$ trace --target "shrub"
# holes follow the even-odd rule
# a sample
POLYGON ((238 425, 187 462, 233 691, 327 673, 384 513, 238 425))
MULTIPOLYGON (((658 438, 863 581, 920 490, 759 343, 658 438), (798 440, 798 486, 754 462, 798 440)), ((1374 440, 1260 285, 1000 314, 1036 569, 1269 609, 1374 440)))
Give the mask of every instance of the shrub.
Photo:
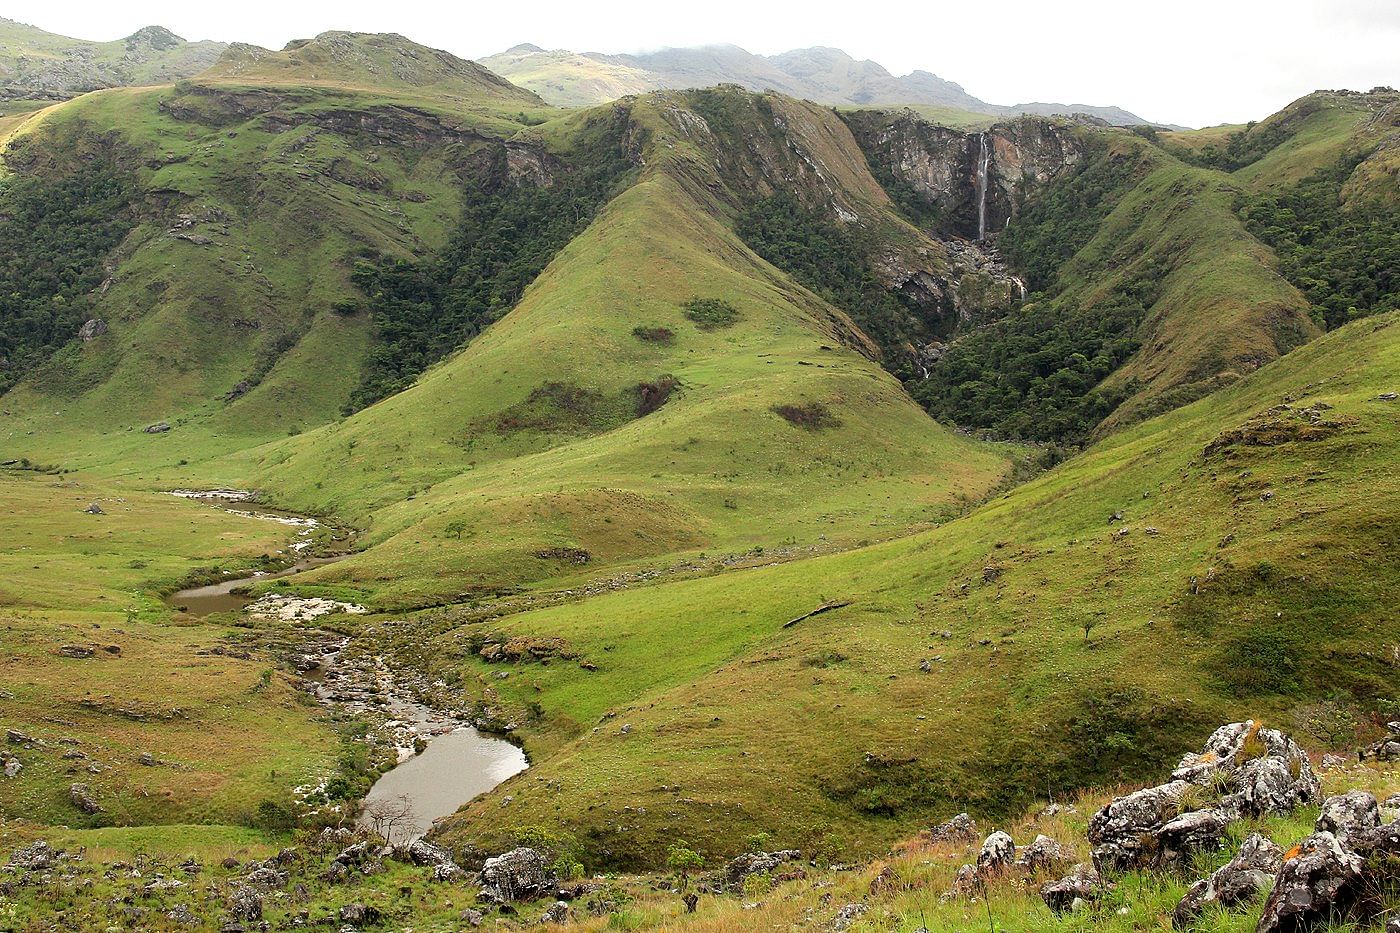
POLYGON ((720 299, 704 298, 696 298, 688 301, 683 305, 686 317, 693 321, 699 329, 708 331, 732 326, 741 318, 737 308, 729 302, 720 299))
POLYGON ((808 402, 808 403, 774 406, 772 410, 793 425, 815 431, 839 426, 841 422, 821 402, 808 402))
POLYGON ((639 325, 633 329, 632 335, 641 341, 666 345, 673 343, 675 335, 674 331, 664 326, 647 326, 639 325))

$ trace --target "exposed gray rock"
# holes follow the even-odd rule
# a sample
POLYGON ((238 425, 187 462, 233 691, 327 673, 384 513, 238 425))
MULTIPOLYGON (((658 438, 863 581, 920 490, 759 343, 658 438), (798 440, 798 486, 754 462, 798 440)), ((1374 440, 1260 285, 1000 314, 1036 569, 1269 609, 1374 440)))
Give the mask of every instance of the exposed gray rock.
POLYGON ((1097 900, 1104 892, 1113 889, 1111 884, 1105 885, 1100 875, 1094 867, 1086 863, 1078 863, 1061 880, 1045 884, 1040 890, 1041 897, 1049 908, 1057 914, 1068 912, 1075 908, 1075 903, 1087 903, 1097 900))
POLYGON ((1289 933, 1310 928, 1342 914, 1350 905, 1361 881, 1363 862, 1361 857, 1343 847, 1332 833, 1324 831, 1314 834, 1303 841, 1296 855, 1284 861, 1266 902, 1257 927, 1258 933, 1289 933))
POLYGON ((1059 870, 1070 860, 1059 842, 1041 833, 1028 845, 1022 848, 1016 861, 1016 866, 1023 871, 1030 873, 1059 870))
POLYGON ((87 784, 83 783, 72 783, 69 789, 69 795, 71 803, 82 812, 91 815, 102 812, 102 808, 93 797, 87 784))
POLYGON ((531 899, 539 897, 557 886, 557 878, 540 852, 528 847, 519 847, 485 861, 480 876, 484 891, 490 898, 502 903, 508 903, 517 899, 531 899))
POLYGON ((105 322, 99 318, 94 318, 86 321, 81 325, 77 333, 78 338, 86 344, 108 332, 108 328, 105 322))
POLYGON ((984 841, 977 858, 976 868, 979 874, 984 880, 993 876, 1002 874, 1009 870, 1015 861, 1015 846, 1012 837, 1003 831, 994 831, 984 841))
POLYGON ((1291 812, 1299 806, 1315 799, 1319 792, 1319 783, 1306 753, 1291 737, 1277 730, 1262 728, 1254 720, 1226 724, 1215 731, 1207 740, 1201 752, 1185 755, 1172 775, 1174 780, 1184 780, 1204 786, 1232 785, 1239 795, 1238 801, 1243 811, 1255 815, 1291 812))
POLYGON ((778 850, 773 852, 744 853, 731 860, 725 870, 725 881, 728 888, 735 890, 741 889, 744 880, 751 875, 771 872, 783 863, 801 858, 799 850, 778 850))
POLYGON ((18 776, 23 769, 23 765, 18 757, 12 753, 5 751, 0 753, 0 773, 6 778, 14 778, 18 776))
POLYGON ((100 504, 94 501, 87 506, 83 511, 88 514, 100 515, 105 513, 100 504))
POLYGON ((934 827, 930 831, 931 840, 935 842, 960 842, 965 843, 973 841, 977 834, 977 827, 975 822, 965 811, 956 815, 949 820, 934 827))
POLYGON ((180 903, 166 914, 167 918, 174 923, 181 926, 194 926, 200 923, 199 919, 192 913, 186 904, 180 903))
POLYGON ((34 739, 28 735, 16 729, 6 729, 6 739, 9 744, 26 745, 31 745, 35 743, 34 739))
POLYGON ((1139 790, 1114 800, 1094 814, 1089 821, 1088 838, 1095 867, 1100 873, 1109 874, 1150 865, 1156 856, 1155 834, 1169 821, 1177 816, 1181 800, 1190 785, 1185 780, 1175 780, 1167 784, 1139 790))
POLYGON ((339 912, 339 917, 342 922, 353 926, 370 925, 380 922, 380 911, 375 907, 356 902, 344 905, 339 912))
POLYGON ((10 857, 6 867, 19 871, 34 871, 48 869, 56 863, 61 853, 52 849, 46 841, 38 840, 15 850, 10 857))
POLYGON ((263 897, 254 888, 243 885, 237 885, 227 898, 226 905, 229 918, 233 921, 239 923, 254 923, 262 920, 263 908, 263 897))
POLYGON ((483 912, 472 908, 468 908, 462 912, 461 917, 462 921, 472 928, 480 928, 484 922, 485 916, 483 912))
POLYGON ((408 859, 414 864, 422 866, 438 866, 446 864, 456 864, 448 850, 440 846, 430 843, 425 840, 420 839, 414 841, 406 848, 405 853, 408 859))
POLYGON ((90 647, 78 645, 61 645, 56 652, 60 656, 78 659, 86 659, 94 656, 94 650, 90 647))
POLYGON ((541 923, 563 924, 568 923, 570 911, 569 906, 565 901, 556 901, 545 911, 541 918, 541 923))
POLYGON ((154 434, 167 432, 171 430, 171 426, 168 422, 162 421, 148 426, 143 429, 145 433, 154 434))
POLYGON ((1186 862, 1198 852, 1219 850, 1222 846, 1225 831, 1233 820, 1230 816, 1209 809, 1193 811, 1176 816, 1164 824, 1155 834, 1157 850, 1153 862, 1157 867, 1168 867, 1186 862))
POLYGON ((867 905, 860 903, 848 903, 840 908, 831 923, 830 929, 836 933, 844 933, 860 918, 868 912, 867 905))
POLYGON ((1232 909, 1247 903, 1271 889, 1282 862, 1283 851, 1263 835, 1256 833, 1246 839, 1233 859, 1207 877, 1196 881, 1179 902, 1173 913, 1173 924, 1179 927, 1190 926, 1208 907, 1218 906, 1224 909, 1232 909))
POLYGON ((1322 803, 1320 814, 1315 824, 1315 831, 1329 831, 1344 843, 1352 830, 1380 827, 1381 819, 1378 805, 1374 796, 1368 792, 1353 790, 1346 793, 1329 797, 1322 803))

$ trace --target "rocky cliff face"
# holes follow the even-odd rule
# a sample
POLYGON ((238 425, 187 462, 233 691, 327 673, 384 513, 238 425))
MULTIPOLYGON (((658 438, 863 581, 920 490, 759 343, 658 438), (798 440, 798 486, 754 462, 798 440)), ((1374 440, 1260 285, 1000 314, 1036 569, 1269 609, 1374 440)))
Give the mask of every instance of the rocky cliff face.
POLYGON ((1068 123, 1037 117, 1024 117, 995 125, 985 133, 967 132, 930 123, 911 113, 897 114, 863 111, 846 115, 846 121, 876 172, 886 181, 906 188, 932 209, 936 229, 929 232, 978 239, 980 233, 1000 231, 1018 211, 1029 191, 1069 171, 1084 158, 1087 147, 1079 129, 1068 123))

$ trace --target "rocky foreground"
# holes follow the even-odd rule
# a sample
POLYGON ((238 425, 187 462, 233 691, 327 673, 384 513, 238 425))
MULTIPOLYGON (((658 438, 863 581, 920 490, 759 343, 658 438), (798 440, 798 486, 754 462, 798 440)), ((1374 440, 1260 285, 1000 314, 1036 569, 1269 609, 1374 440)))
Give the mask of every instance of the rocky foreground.
POLYGON ((1320 770, 1289 735, 1251 721, 1222 725, 1199 751, 1185 755, 1166 782, 1105 799, 1050 804, 1023 823, 982 836, 972 818, 961 813, 869 866, 817 865, 795 850, 749 851, 704 867, 678 844, 666 875, 582 877, 581 867, 544 834, 502 853, 456 852, 423 839, 396 846, 363 829, 329 827, 298 832, 293 845, 251 856, 207 860, 142 855, 110 862, 36 838, 14 849, 0 872, 0 908, 21 919, 14 929, 205 929, 229 932, 317 927, 340 930, 513 928, 548 925, 647 927, 719 920, 724 928, 869 929, 974 929, 992 917, 997 929, 1138 929, 1144 926, 1291 933, 1350 923, 1354 929, 1400 929, 1391 915, 1400 903, 1400 823, 1400 796, 1345 785, 1400 788, 1400 776, 1384 769, 1400 747, 1400 723, 1393 724, 1394 736, 1361 751, 1368 764, 1326 755, 1320 770), (1173 891, 1171 904, 1142 905, 1143 890, 1173 891))

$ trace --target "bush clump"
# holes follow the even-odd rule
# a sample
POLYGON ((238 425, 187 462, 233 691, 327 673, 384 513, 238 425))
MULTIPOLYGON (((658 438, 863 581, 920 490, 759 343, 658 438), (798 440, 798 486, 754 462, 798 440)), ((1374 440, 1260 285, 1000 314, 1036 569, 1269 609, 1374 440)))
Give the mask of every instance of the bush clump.
POLYGON ((695 298, 684 303, 686 317, 693 321, 699 329, 708 331, 729 327, 736 323, 740 317, 738 309, 730 303, 721 299, 705 298, 695 298))
POLYGON ((632 333, 634 337, 644 342, 668 345, 674 342, 675 332, 669 328, 662 326, 647 326, 639 325, 633 329, 632 333))

